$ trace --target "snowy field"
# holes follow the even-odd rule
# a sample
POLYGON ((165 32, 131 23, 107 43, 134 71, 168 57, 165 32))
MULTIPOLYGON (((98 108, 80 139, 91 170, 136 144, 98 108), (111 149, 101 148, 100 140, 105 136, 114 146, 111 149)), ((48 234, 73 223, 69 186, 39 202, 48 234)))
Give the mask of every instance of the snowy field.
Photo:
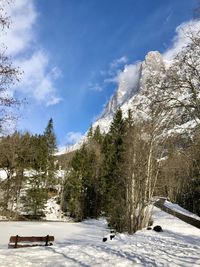
POLYGON ((75 266, 123 266, 172 266, 170 267, 180 266, 184 267, 191 266, 200 266, 200 230, 183 222, 178 219, 154 207, 154 225, 160 224, 164 231, 160 233, 155 232, 151 230, 142 230, 131 236, 124 234, 117 234, 114 240, 103 243, 101 239, 109 233, 105 220, 91 220, 80 223, 58 222, 0 222, 0 267, 11 267, 42 266, 54 267, 75 266), (21 235, 55 235, 55 240, 54 245, 49 247, 36 247, 16 249, 7 249, 9 237, 16 234, 21 235))

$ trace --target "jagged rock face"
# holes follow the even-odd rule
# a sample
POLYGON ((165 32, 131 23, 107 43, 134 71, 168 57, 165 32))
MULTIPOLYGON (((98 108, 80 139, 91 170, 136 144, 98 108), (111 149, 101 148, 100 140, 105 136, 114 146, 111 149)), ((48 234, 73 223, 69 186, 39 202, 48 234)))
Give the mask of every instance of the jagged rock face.
POLYGON ((121 107, 125 102, 133 96, 135 95, 135 94, 139 89, 139 84, 141 72, 141 63, 138 63, 138 64, 126 66, 123 72, 119 75, 118 79, 119 85, 117 90, 108 103, 101 117, 102 118, 112 114, 112 115, 116 112, 117 108, 121 107))
POLYGON ((141 78, 140 81, 140 90, 145 89, 148 79, 153 77, 155 79, 161 80, 161 77, 165 70, 165 66, 164 61, 161 55, 158 51, 150 51, 145 58, 145 60, 142 64, 141 78))
POLYGON ((98 124, 102 132, 107 132, 108 130, 114 114, 119 106, 122 110, 125 116, 128 110, 128 109, 132 109, 134 101, 136 101, 136 97, 140 94, 142 90, 145 90, 147 81, 150 77, 154 76, 154 77, 159 79, 165 69, 165 65, 162 57, 160 53, 156 51, 152 51, 154 52, 149 52, 142 63, 138 63, 134 65, 130 65, 126 67, 119 77, 119 85, 117 90, 108 103, 101 116, 93 125, 94 129, 98 124))
POLYGON ((143 72, 148 70, 151 74, 155 74, 153 73, 158 72, 162 69, 160 68, 164 68, 164 63, 163 59, 161 55, 158 51, 153 51, 149 52, 145 58, 145 60, 142 64, 143 72))

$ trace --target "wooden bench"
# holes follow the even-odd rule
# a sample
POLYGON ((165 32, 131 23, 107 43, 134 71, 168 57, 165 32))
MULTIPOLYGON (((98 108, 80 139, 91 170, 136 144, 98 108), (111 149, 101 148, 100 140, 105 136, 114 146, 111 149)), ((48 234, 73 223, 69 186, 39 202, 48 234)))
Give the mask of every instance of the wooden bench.
POLYGON ((17 236, 11 236, 9 242, 8 247, 11 248, 31 247, 36 246, 48 246, 53 245, 52 243, 54 240, 54 236, 46 235, 48 236, 21 236, 15 235, 17 236))

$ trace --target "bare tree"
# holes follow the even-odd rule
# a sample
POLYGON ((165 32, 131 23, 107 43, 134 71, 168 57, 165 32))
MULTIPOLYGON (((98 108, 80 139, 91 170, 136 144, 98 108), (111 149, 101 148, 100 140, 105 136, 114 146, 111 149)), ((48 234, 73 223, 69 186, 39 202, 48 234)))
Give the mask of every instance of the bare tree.
POLYGON ((190 30, 185 33, 191 42, 185 47, 181 50, 175 58, 173 63, 167 71, 163 82, 160 87, 160 91, 162 91, 162 97, 159 101, 167 103, 169 108, 175 108, 179 114, 184 114, 188 116, 188 120, 192 119, 199 123, 200 117, 200 91, 199 87, 200 83, 200 60, 199 56, 200 52, 200 32, 195 33, 190 30))
POLYGON ((157 101, 162 98, 162 91, 160 91, 160 86, 165 69, 160 67, 160 71, 156 70, 154 74, 145 79, 138 102, 136 99, 135 109, 141 114, 140 122, 137 122, 129 133, 128 137, 129 139, 127 159, 127 168, 128 172, 127 177, 127 219, 129 232, 132 233, 148 225, 151 215, 151 204, 155 191, 161 166, 161 160, 164 155, 165 151, 164 149, 167 138, 167 132, 173 123, 173 110, 166 106, 161 101, 157 101))
MULTIPOLYGON (((13 97, 13 95, 10 89, 19 79, 20 73, 19 69, 13 66, 11 59, 6 54, 6 49, 5 45, 1 44, 0 57, 0 132, 2 132, 3 125, 9 121, 14 119, 16 117, 15 116, 12 112, 11 108, 16 106, 16 105, 20 104, 20 101, 13 97)), ((4 11, 4 5, 5 3, 9 4, 9 1, 4 0, 6 1, 1 1, 0 6, 0 34, 1 34, 9 27, 10 23, 10 19, 4 11)))
POLYGON ((0 169, 4 170, 7 176, 5 180, 1 182, 1 188, 3 191, 3 198, 1 202, 1 206, 3 207, 3 210, 7 212, 9 209, 11 213, 14 201, 15 196, 14 191, 15 183, 15 179, 16 163, 18 146, 19 140, 18 135, 13 135, 15 136, 8 136, 2 139, 0 143, 0 169))

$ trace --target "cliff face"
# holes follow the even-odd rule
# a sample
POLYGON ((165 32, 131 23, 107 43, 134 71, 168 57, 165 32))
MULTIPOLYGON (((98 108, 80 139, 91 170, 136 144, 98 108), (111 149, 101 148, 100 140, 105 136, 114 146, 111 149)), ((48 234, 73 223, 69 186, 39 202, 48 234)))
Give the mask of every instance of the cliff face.
POLYGON ((140 87, 139 82, 140 84, 140 82, 142 63, 137 63, 139 64, 126 66, 123 72, 119 75, 118 80, 119 84, 117 89, 115 93, 107 104, 102 114, 101 118, 112 114, 113 115, 119 107, 120 107, 137 93, 140 87))
POLYGON ((101 116, 93 125, 94 129, 98 124, 102 132, 107 132, 108 130, 114 114, 118 108, 122 109, 124 116, 126 116, 127 110, 132 109, 134 113, 137 113, 137 110, 134 110, 134 103, 139 102, 140 95, 146 88, 147 81, 151 78, 160 79, 165 68, 164 60, 159 52, 154 51, 148 53, 144 61, 135 65, 131 65, 127 66, 124 70, 119 76, 119 85, 115 93, 111 98, 104 110, 101 116))

